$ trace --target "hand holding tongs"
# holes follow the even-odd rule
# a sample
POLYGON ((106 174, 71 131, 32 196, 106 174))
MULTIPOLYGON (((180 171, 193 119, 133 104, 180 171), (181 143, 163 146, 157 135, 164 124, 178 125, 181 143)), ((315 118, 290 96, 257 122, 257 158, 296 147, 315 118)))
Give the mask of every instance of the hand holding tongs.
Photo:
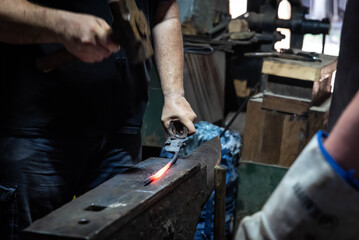
POLYGON ((175 122, 171 121, 170 124, 169 128, 167 130, 169 136, 166 141, 164 145, 165 145, 165 150, 169 152, 174 154, 174 155, 171 160, 168 164, 153 175, 148 178, 144 181, 145 185, 145 186, 149 184, 153 181, 157 179, 169 168, 176 162, 178 158, 178 154, 180 150, 185 144, 187 140, 188 133, 188 129, 180 122, 175 122))

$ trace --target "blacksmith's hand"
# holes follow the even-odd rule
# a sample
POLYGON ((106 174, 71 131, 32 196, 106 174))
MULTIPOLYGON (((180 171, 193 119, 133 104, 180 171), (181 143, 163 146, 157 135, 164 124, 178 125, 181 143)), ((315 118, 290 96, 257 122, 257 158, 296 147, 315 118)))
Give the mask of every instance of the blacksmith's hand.
POLYGON ((113 41, 113 33, 111 28, 105 20, 91 15, 67 12, 63 12, 62 24, 58 24, 58 32, 59 40, 72 55, 83 61, 88 63, 99 62, 108 57, 113 53, 119 51, 120 47, 118 44, 113 41))
POLYGON ((168 129, 171 121, 179 121, 183 124, 188 128, 188 135, 192 135, 197 132, 196 131, 196 130, 193 123, 197 117, 197 116, 192 109, 190 105, 185 98, 181 95, 171 94, 172 95, 165 96, 165 98, 164 107, 163 107, 161 120, 163 125, 165 129, 168 129))

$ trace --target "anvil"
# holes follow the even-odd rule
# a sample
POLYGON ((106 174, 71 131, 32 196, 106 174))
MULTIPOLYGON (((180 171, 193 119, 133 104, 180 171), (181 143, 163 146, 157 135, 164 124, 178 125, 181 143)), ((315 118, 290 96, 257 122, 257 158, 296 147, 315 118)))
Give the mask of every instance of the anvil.
POLYGON ((23 240, 40 240, 45 239, 49 240, 74 239, 80 240, 135 239, 157 240, 161 239, 176 240, 182 239, 184 240, 193 239, 196 227, 202 208, 210 196, 214 186, 214 167, 219 164, 221 157, 221 146, 218 136, 202 145, 185 158, 177 161, 161 178, 146 186, 142 185, 144 180, 169 161, 168 159, 158 158, 150 158, 140 163, 130 171, 118 175, 92 190, 68 203, 35 222, 23 231, 23 240))

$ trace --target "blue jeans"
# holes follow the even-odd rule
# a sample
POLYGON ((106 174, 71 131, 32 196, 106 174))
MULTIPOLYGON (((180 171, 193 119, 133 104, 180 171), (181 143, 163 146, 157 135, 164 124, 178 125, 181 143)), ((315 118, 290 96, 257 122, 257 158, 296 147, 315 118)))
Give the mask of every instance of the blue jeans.
POLYGON ((1 239, 8 240, 20 239, 19 231, 28 226, 35 220, 44 216, 53 210, 72 200, 74 195, 78 196, 97 186, 115 175, 124 171, 130 166, 137 164, 141 159, 141 138, 139 134, 124 134, 93 137, 30 137, 0 136, 0 233, 1 239))

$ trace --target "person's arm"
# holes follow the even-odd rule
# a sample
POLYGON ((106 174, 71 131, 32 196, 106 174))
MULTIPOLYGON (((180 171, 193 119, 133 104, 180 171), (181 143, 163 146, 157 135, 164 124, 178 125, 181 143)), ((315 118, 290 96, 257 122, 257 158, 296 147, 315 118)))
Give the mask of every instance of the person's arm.
POLYGON ((358 182, 359 180, 359 162, 358 158, 359 154, 359 147, 358 143, 359 135, 359 90, 350 103, 342 114, 338 121, 331 132, 329 136, 324 143, 324 147, 337 163, 347 171, 352 169, 355 170, 354 176, 358 182))
POLYGON ((79 59, 86 62, 95 62, 100 61, 104 58, 108 57, 110 54, 119 50, 119 46, 112 41, 112 32, 110 26, 102 19, 94 16, 69 12, 40 6, 29 2, 25 0, 0 0, 0 41, 11 44, 57 43, 61 43, 69 52, 79 59))
POLYGON ((190 135, 196 132, 193 122, 197 117, 184 97, 183 80, 183 44, 182 39, 181 26, 178 9, 177 2, 172 0, 167 3, 160 4, 156 15, 157 23, 154 27, 152 32, 153 34, 155 53, 156 64, 160 76, 162 89, 164 96, 164 105, 161 119, 163 124, 166 129, 169 127, 170 121, 181 121, 189 130, 190 135))
POLYGON ((264 206, 261 211, 246 217, 242 220, 237 231, 235 239, 251 240, 256 239, 305 239, 309 236, 315 236, 316 240, 355 239, 359 234, 359 229, 355 227, 359 224, 359 182, 359 163, 358 159, 359 151, 358 143, 359 131, 359 90, 337 122, 329 136, 325 132, 319 131, 302 152, 291 167, 264 206), (354 169, 354 179, 351 173, 354 169))

